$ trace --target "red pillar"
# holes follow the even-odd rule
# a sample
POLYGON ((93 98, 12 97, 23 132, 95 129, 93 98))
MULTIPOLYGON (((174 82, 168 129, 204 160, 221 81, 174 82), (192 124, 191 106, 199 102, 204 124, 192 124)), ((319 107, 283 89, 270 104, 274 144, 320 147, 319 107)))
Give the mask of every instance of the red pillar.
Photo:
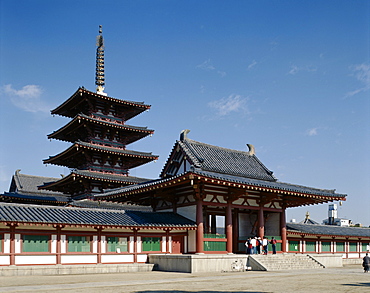
POLYGON ((98 227, 100 228, 97 228, 97 263, 100 264, 101 262, 101 245, 102 239, 101 241, 102 228, 98 227))
POLYGON ((204 229, 203 218, 203 204, 201 199, 197 199, 196 210, 196 221, 197 225, 196 242, 196 253, 204 253, 203 239, 204 235, 203 233, 204 229))
POLYGON ((15 227, 16 226, 12 225, 10 227, 10 265, 15 265, 15 227))
POLYGON ((61 229, 63 229, 59 226, 57 226, 56 229, 57 236, 56 251, 56 264, 61 264, 61 229))
POLYGON ((258 232, 258 236, 262 239, 264 236, 264 220, 263 207, 261 204, 258 212, 258 228, 259 226, 258 232))
POLYGON ((137 239, 138 229, 133 229, 134 235, 134 246, 133 244, 134 250, 133 252, 134 256, 134 263, 137 263, 137 239))
POLYGON ((286 252, 287 237, 286 226, 286 217, 285 208, 283 208, 281 213, 280 216, 280 227, 281 231, 282 247, 282 252, 286 252))
POLYGON ((170 236, 170 230, 168 229, 165 230, 166 234, 166 253, 170 253, 170 242, 169 244, 170 236))
POLYGON ((225 221, 226 227, 226 237, 227 241, 226 245, 226 249, 228 253, 232 253, 233 251, 233 238, 232 213, 231 202, 229 201, 227 202, 226 213, 226 217, 225 221))

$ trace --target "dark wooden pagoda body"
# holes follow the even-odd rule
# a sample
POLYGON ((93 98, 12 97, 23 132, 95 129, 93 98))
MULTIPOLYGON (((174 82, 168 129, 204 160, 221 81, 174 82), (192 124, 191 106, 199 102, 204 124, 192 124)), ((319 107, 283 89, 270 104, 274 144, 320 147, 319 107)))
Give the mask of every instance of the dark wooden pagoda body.
POLYGON ((80 87, 69 99, 50 113, 73 119, 69 123, 48 135, 48 139, 55 139, 73 143, 68 149, 56 155, 44 160, 44 164, 53 164, 67 167, 71 169, 71 173, 60 180, 43 185, 40 189, 62 192, 76 198, 84 198, 96 193, 100 193, 107 189, 112 189, 132 184, 136 184, 148 181, 148 179, 129 176, 130 169, 157 159, 159 157, 151 153, 141 152, 126 149, 127 145, 154 133, 154 131, 143 127, 132 126, 125 124, 128 120, 149 109, 151 107, 143 103, 123 100, 110 97, 89 91, 80 87))

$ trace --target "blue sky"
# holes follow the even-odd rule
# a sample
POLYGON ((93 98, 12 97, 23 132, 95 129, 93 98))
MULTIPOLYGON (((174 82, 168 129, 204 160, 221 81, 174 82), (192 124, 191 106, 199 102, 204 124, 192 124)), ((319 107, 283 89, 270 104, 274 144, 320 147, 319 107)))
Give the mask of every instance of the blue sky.
MULTIPOLYGON (((50 116, 50 110, 61 104, 81 85, 94 92, 95 56, 95 40, 99 25, 103 25, 106 50, 106 92, 113 97, 144 102, 153 106, 150 110, 129 121, 128 124, 148 127, 155 130, 155 134, 129 146, 129 149, 152 152, 160 156, 160 160, 132 170, 131 175, 150 178, 157 178, 181 130, 190 129, 189 137, 195 140, 228 148, 248 151, 247 142, 255 146, 257 156, 274 174, 280 181, 319 188, 336 189, 338 193, 348 194, 347 200, 339 209, 339 215, 370 226, 370 178, 369 174, 370 158, 370 74, 369 47, 370 1, 114 1, 14 1, 0 0, 0 135, 0 192, 8 190, 11 177, 18 168, 21 173, 57 177, 70 171, 61 167, 43 165, 42 160, 59 153, 68 147, 69 143, 47 140, 47 135, 67 123, 70 119, 50 116)), ((327 217, 327 204, 288 210, 288 219, 302 220, 308 210, 312 219, 320 222, 327 217)))

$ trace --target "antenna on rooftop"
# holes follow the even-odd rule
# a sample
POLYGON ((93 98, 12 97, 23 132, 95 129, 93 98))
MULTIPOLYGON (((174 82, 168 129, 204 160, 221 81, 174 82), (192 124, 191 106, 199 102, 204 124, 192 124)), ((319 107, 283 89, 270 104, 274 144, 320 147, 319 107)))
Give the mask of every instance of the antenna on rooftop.
POLYGON ((96 55, 96 70, 95 83, 97 87, 96 90, 97 93, 103 95, 107 95, 104 91, 105 80, 104 67, 104 40, 102 34, 102 25, 99 25, 99 34, 96 39, 96 44, 97 48, 96 55))

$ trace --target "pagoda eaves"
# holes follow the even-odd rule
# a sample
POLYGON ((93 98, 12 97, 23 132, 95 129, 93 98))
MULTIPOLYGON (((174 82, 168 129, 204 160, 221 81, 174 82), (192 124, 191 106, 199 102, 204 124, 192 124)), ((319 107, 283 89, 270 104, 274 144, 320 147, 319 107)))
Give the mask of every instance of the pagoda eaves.
POLYGON ((83 142, 77 142, 66 150, 54 156, 50 156, 49 159, 43 160, 44 164, 51 164, 69 167, 70 168, 77 168, 81 166, 86 166, 86 169, 95 170, 95 171, 100 170, 115 169, 116 164, 120 164, 117 172, 127 173, 129 169, 133 168, 158 159, 158 156, 148 153, 129 150, 99 145, 83 142), (111 166, 107 167, 105 164, 108 162, 113 162, 111 166))
POLYGON ((89 91, 84 88, 79 88, 71 97, 62 104, 53 110, 51 110, 51 114, 63 116, 71 118, 75 117, 78 114, 83 113, 87 115, 91 113, 101 111, 102 113, 106 112, 107 113, 113 109, 120 118, 126 121, 145 111, 150 109, 151 105, 147 105, 142 102, 137 102, 119 99, 103 95, 89 91))
MULTIPOLYGON (((116 143, 117 146, 122 145, 127 145, 154 133, 154 130, 149 129, 146 127, 140 127, 128 125, 123 124, 99 119, 87 116, 83 114, 79 114, 72 120, 67 124, 59 129, 48 135, 48 139, 56 139, 69 142, 74 142, 78 140, 82 140, 86 141, 94 134, 93 128, 101 127, 100 128, 99 132, 109 132, 103 129, 113 129, 118 136, 122 140, 116 143)), ((102 139, 91 138, 90 141, 99 144, 107 144, 109 145, 113 143, 102 139)))

